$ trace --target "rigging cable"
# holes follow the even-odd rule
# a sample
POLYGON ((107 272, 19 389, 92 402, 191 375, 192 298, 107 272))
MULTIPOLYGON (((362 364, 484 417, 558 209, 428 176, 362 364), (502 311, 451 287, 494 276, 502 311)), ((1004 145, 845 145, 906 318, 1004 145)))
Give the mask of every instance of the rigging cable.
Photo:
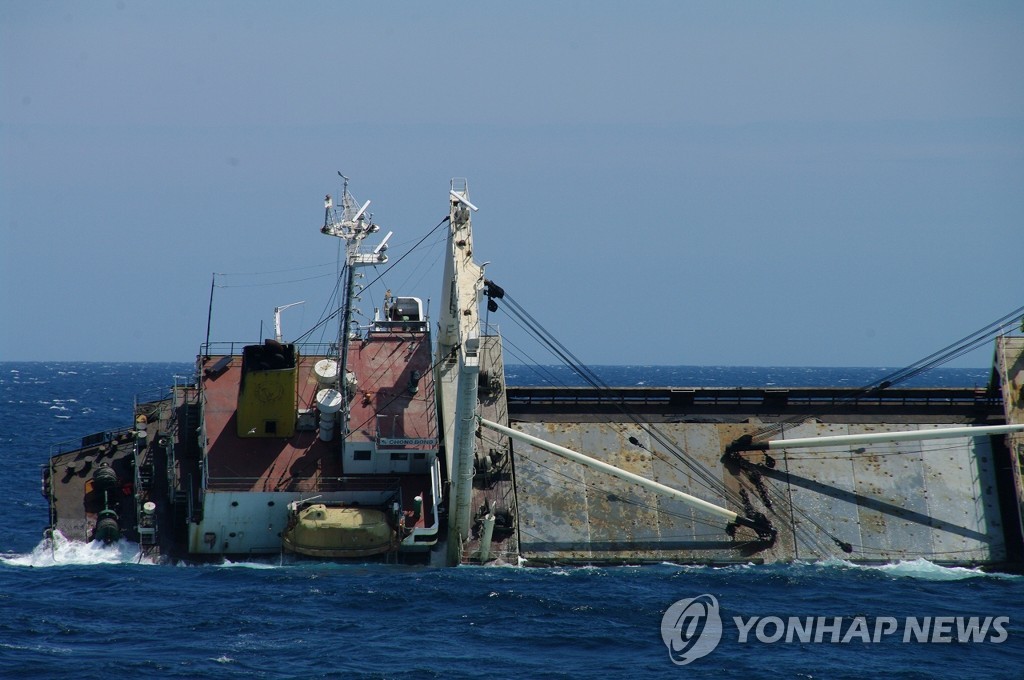
MULTIPOLYGON (((904 382, 966 354, 989 342, 1002 333, 1008 323, 1021 319, 1024 314, 1024 305, 955 342, 917 361, 906 367, 890 373, 875 381, 858 389, 851 394, 836 402, 839 405, 855 402, 865 396, 879 393, 886 389, 904 382)), ((772 436, 782 430, 784 426, 806 420, 807 416, 793 416, 765 426, 752 437, 754 441, 772 436)))
MULTIPOLYGON (((743 493, 730 490, 722 480, 718 479, 704 466, 687 455, 677 443, 646 421, 631 412, 620 402, 615 402, 616 408, 625 416, 687 468, 701 484, 713 493, 743 508, 748 519, 753 519, 749 501, 744 500, 743 493)), ((493 285, 508 304, 511 313, 519 318, 525 325, 530 327, 530 332, 556 356, 569 366, 579 377, 596 389, 610 392, 611 388, 559 341, 555 338, 520 305, 499 287, 493 285)), ((639 440, 632 436, 629 441, 639 447, 639 440)), ((667 463, 672 464, 660 456, 656 456, 667 463)))
MULTIPOLYGON (((701 479, 709 490, 735 502, 742 503, 738 493, 730 491, 723 482, 714 478, 711 472, 685 454, 679 446, 645 421, 629 411, 622 403, 616 402, 616 406, 621 413, 663 447, 701 479)), ((504 298, 509 304, 512 312, 531 328, 534 335, 581 378, 596 389, 607 392, 612 390, 599 376, 581 362, 562 344, 545 329, 509 295, 505 293, 504 298)))

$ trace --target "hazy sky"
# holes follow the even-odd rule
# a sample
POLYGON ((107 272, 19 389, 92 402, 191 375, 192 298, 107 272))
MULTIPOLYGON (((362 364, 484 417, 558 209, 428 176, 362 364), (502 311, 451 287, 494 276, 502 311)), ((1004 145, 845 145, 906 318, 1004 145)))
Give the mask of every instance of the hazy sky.
MULTIPOLYGON (((120 2, 1 2, 0 11, 0 360, 191 360, 204 339, 211 274, 220 271, 211 338, 248 341, 269 330, 274 305, 308 301, 283 313, 286 337, 315 324, 332 289, 337 243, 320 234, 323 194, 338 194, 340 169, 359 200, 372 199, 375 221, 394 231, 392 261, 446 216, 450 177, 469 179, 478 260, 491 262, 486 272, 586 363, 903 366, 945 346, 1024 303, 1024 2, 392 2, 120 2)), ((440 247, 408 259, 385 284, 438 305, 440 247)), ((516 343, 521 332, 500 314, 491 316, 516 343)), ((988 347, 959 365, 986 366, 992 353, 988 347)))

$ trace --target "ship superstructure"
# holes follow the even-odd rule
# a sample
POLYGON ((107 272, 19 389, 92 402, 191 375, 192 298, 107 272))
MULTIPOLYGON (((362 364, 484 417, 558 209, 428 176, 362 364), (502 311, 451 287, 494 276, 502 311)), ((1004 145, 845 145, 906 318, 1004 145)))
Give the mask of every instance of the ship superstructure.
POLYGON ((338 342, 325 345, 281 342, 278 320, 273 337, 258 343, 207 343, 200 349, 194 383, 175 386, 169 398, 138 404, 136 425, 119 432, 94 434, 95 446, 83 439, 83 448, 55 456, 43 481, 51 501, 52 526, 70 538, 112 540, 123 535, 151 550, 198 557, 294 553, 325 557, 390 556, 428 551, 438 542, 443 492, 430 326, 421 298, 385 295, 371 323, 358 325, 352 312, 362 268, 387 263, 387 236, 368 242, 379 230, 366 213, 369 202, 357 208, 346 183, 338 206, 327 196, 323 234, 342 239, 345 254, 338 342))

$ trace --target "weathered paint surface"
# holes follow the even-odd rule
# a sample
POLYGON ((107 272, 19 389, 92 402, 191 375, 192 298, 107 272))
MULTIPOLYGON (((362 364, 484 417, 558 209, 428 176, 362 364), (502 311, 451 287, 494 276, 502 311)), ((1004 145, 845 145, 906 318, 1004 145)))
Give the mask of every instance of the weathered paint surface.
MULTIPOLYGON (((517 499, 519 506, 521 552, 525 558, 543 561, 589 561, 669 560, 708 562, 844 559, 868 562, 923 558, 938 562, 1000 562, 1006 554, 994 484, 995 470, 987 437, 876 445, 861 448, 837 447, 784 451, 775 456, 776 468, 761 467, 764 493, 760 493, 747 474, 722 463, 725 447, 741 434, 757 432, 763 423, 659 423, 657 432, 676 443, 696 466, 735 493, 744 488, 756 510, 766 513, 780 534, 771 548, 755 541, 754 533, 742 528, 731 538, 720 521, 705 517, 683 504, 521 443, 514 443, 517 499), (854 552, 843 552, 836 541, 849 543, 854 552)), ((633 423, 520 422, 514 427, 742 513, 743 509, 702 483, 692 471, 633 423), (641 448, 628 443, 631 435, 640 440, 641 448)), ((796 437, 916 429, 912 424, 832 424, 813 422, 787 428, 785 436, 796 437)), ((759 463, 763 455, 754 453, 749 459, 759 463)))

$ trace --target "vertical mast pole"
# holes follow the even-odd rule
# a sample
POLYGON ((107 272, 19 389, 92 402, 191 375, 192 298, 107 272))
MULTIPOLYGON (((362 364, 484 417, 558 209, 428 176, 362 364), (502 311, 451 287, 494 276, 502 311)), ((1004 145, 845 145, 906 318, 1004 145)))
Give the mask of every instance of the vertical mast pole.
POLYGON ((212 315, 212 308, 215 284, 216 273, 213 273, 211 277, 211 286, 209 300, 207 325, 206 334, 205 350, 204 354, 208 356, 210 352, 209 346, 211 329, 212 315))
POLYGON ((348 252, 349 248, 346 244, 346 258, 345 273, 346 281, 344 307, 341 324, 339 331, 339 341, 340 349, 339 366, 336 378, 338 382, 337 389, 342 394, 341 418, 340 422, 341 432, 341 444, 343 449, 349 431, 350 403, 349 395, 346 394, 346 382, 347 368, 350 340, 350 327, 352 315, 352 302, 355 291, 355 270, 348 252))

